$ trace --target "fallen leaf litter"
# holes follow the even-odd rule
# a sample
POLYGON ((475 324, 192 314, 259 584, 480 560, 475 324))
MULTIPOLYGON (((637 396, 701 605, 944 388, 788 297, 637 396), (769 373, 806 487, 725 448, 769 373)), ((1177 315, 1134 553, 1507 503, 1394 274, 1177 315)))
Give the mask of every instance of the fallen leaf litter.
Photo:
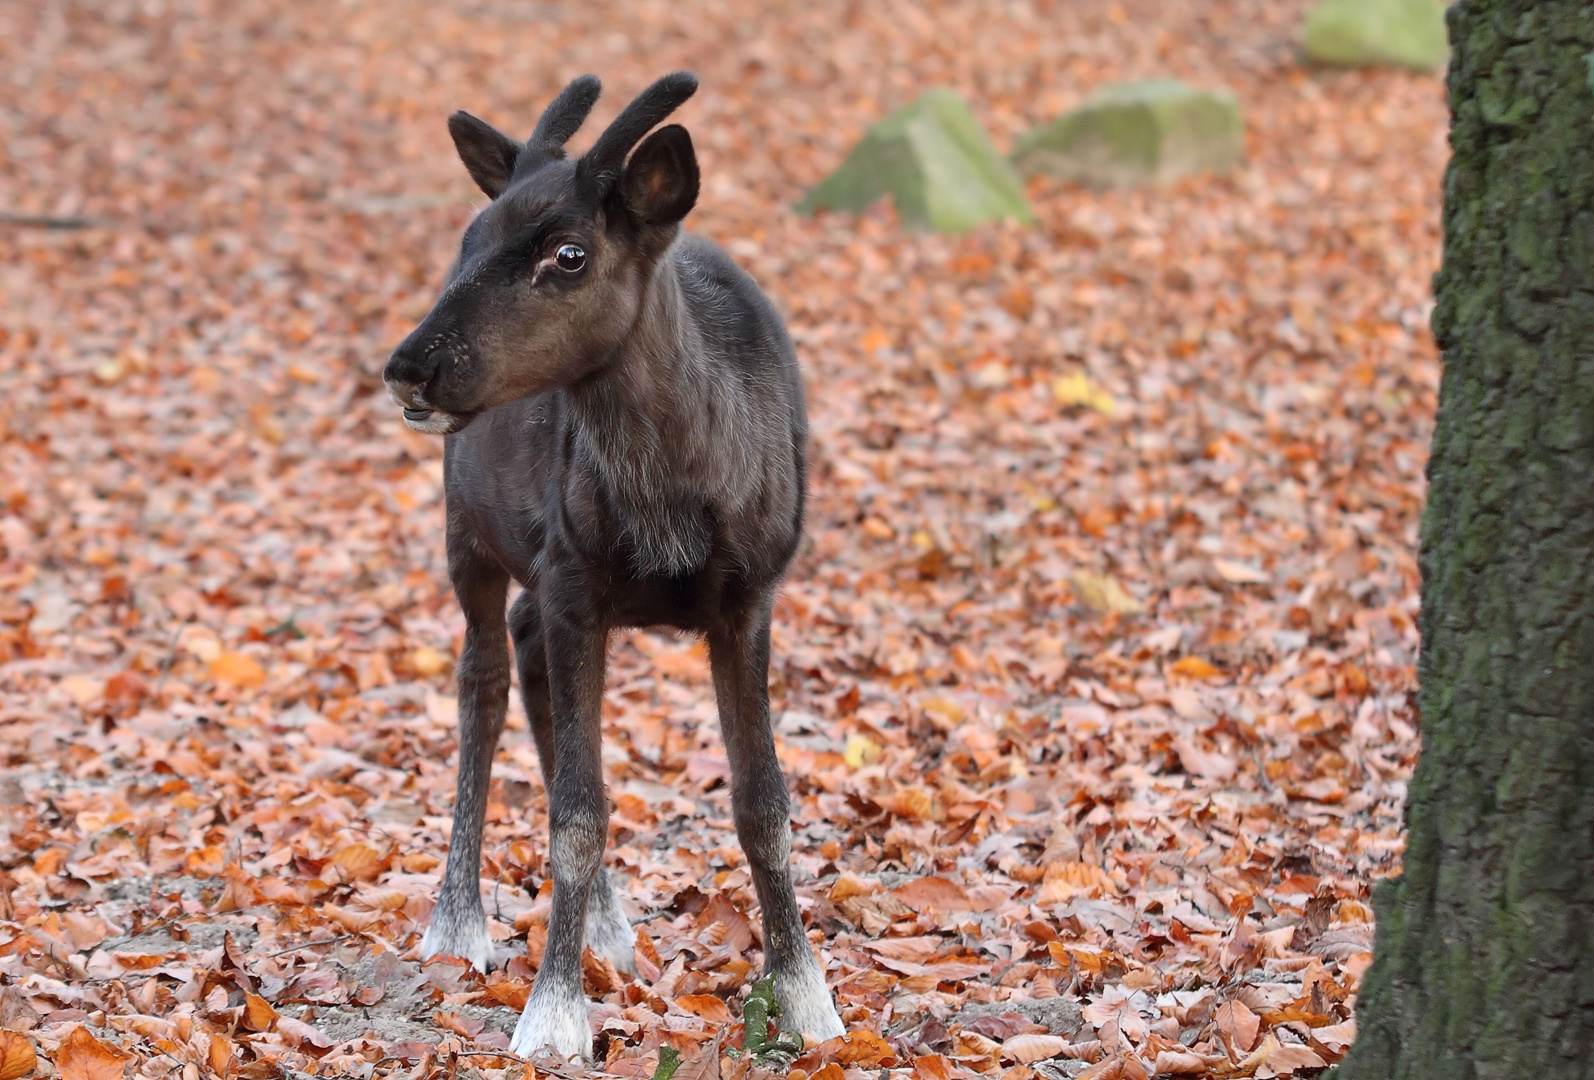
MULTIPOLYGON (((459 619, 442 568, 439 444, 403 431, 376 378, 385 353, 423 312, 476 195, 448 151, 441 117, 458 106, 522 128, 564 79, 592 69, 610 86, 596 121, 661 71, 692 66, 705 89, 685 111, 706 175, 693 227, 723 242, 783 305, 811 381, 812 534, 778 610, 772 689, 795 793, 798 890, 852 1034, 795 1060, 805 1077, 1223 1076, 1308 1074, 1343 1055, 1371 942, 1370 883, 1399 869, 1399 808, 1414 755, 1415 535, 1439 364, 1425 326, 1444 150, 1442 85, 1435 75, 1305 70, 1294 51, 1303 3, 845 5, 387 4, 177 0, 161 4, 13 5, 0 10, 0 67, 23 93, 0 119, 0 207, 94 226, 60 231, 0 226, 0 733, 7 759, 0 780, 0 1075, 26 1075, 34 1048, 62 1077, 211 1075, 514 1076, 524 1069, 501 1052, 541 953, 546 912, 541 782, 517 703, 495 772, 482 885, 506 966, 485 979, 453 963, 410 960, 447 850, 459 619), (989 226, 954 240, 900 228, 889 208, 804 219, 789 209, 875 119, 936 84, 957 88, 1001 147, 1109 82, 1161 76, 1235 90, 1248 125, 1246 169, 1148 192, 1031 183, 1037 226, 989 226)), ((606 707, 614 866, 639 917, 638 977, 587 964, 603 1061, 575 1075, 652 1076, 663 1045, 708 1076, 705 1047, 740 1047, 741 999, 760 966, 755 901, 729 819, 725 768, 701 646, 638 631, 616 635, 606 707)))

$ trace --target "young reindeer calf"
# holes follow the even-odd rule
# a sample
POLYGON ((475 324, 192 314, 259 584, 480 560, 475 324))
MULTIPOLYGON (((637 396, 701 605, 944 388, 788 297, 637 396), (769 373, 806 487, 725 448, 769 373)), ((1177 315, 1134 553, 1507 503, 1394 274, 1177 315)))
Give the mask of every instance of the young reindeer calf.
POLYGON ((661 78, 624 109, 582 159, 567 161, 563 149, 599 96, 598 79, 579 77, 555 98, 524 145, 462 111, 449 118, 450 132, 470 176, 492 200, 466 228, 459 257, 434 308, 395 351, 383 375, 410 428, 445 435, 448 570, 468 625, 459 666, 459 770, 452 843, 441 892, 420 952, 463 956, 485 971, 493 956, 479 890, 480 845, 491 764, 505 717, 510 677, 505 608, 510 578, 525 586, 507 615, 523 696, 549 796, 553 902, 545 956, 510 1046, 514 1052, 590 1056, 591 1042, 580 971, 583 943, 631 972, 635 939, 602 866, 608 816, 600 749, 606 634, 613 627, 663 625, 705 634, 732 779, 734 819, 762 908, 767 970, 775 975, 785 1028, 825 1039, 844 1032, 802 925, 791 882, 789 804, 771 733, 767 688, 772 598, 801 536, 805 496, 806 405, 794 350, 770 301, 719 248, 679 228, 699 195, 699 172, 688 132, 672 124, 637 142, 696 91, 692 74, 661 78))

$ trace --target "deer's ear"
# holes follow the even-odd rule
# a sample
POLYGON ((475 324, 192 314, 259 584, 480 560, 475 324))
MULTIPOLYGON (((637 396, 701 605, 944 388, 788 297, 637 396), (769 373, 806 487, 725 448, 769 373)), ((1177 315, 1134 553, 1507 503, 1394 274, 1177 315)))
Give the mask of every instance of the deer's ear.
POLYGON ((494 199, 507 187, 512 177, 516 161, 524 148, 521 143, 505 135, 486 122, 464 111, 459 111, 449 116, 448 127, 460 157, 472 178, 484 193, 494 199))
POLYGON ((627 163, 620 186, 622 198, 628 210, 641 223, 647 225, 665 225, 677 223, 694 207, 699 192, 700 176, 690 136, 683 126, 669 125, 658 130, 640 145, 627 163))

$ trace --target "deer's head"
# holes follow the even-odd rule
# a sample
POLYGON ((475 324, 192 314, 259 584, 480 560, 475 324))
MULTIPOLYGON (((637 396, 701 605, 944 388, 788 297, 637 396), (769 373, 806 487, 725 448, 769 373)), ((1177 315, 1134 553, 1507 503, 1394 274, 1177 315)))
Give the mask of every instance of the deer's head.
POLYGON ((570 83, 547 108, 524 144, 465 112, 449 117, 449 132, 470 175, 491 200, 465 230, 457 263, 432 310, 394 352, 383 373, 391 397, 403 408, 405 423, 416 431, 444 434, 458 431, 483 411, 522 397, 570 385, 601 369, 637 322, 647 280, 698 197, 699 173, 690 137, 683 127, 671 124, 642 138, 696 91, 696 78, 687 72, 662 77, 627 106, 580 160, 567 160, 563 147, 585 119, 600 93, 599 81, 589 74, 570 83))

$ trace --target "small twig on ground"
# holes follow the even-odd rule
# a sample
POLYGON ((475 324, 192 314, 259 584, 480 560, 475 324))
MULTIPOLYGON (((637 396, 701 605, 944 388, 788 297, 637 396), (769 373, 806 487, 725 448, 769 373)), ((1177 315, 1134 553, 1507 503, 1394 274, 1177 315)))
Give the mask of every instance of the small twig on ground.
POLYGON ((263 954, 263 958, 272 958, 304 949, 329 945, 360 936, 353 933, 349 933, 320 941, 309 942, 268 954, 263 954))
POLYGON ((1259 783, 1265 792, 1271 795, 1274 789, 1266 771, 1265 764, 1259 746, 1252 746, 1253 757, 1257 770, 1259 783))
POLYGON ((173 631, 166 653, 159 667, 159 675, 152 696, 158 700, 161 691, 170 669, 175 660, 178 642, 185 624, 180 622, 173 631))
POLYGON ((0 211, 0 223, 24 227, 35 227, 62 230, 70 230, 113 227, 109 223, 93 219, 67 216, 37 215, 0 211))

